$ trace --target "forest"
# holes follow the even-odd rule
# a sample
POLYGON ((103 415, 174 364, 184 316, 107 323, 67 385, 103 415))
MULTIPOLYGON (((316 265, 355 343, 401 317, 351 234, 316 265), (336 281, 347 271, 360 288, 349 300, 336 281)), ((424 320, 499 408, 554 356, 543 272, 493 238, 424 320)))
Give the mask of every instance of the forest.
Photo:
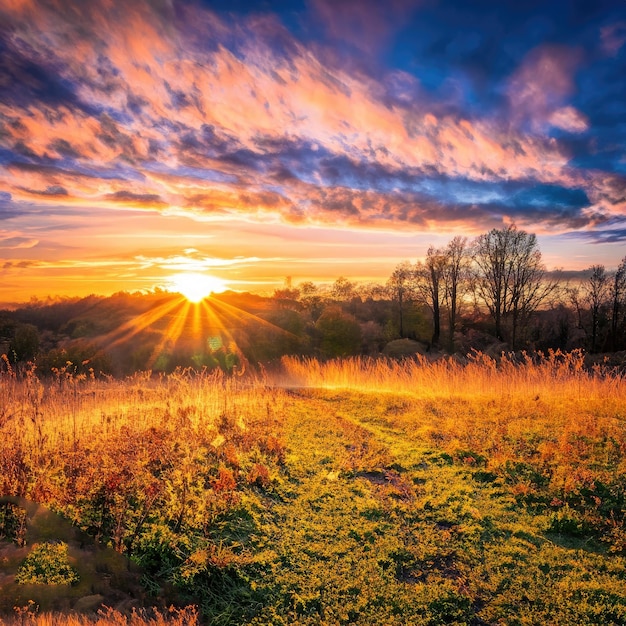
POLYGON ((323 285, 308 281, 292 285, 291 277, 270 296, 224 291, 194 306, 179 295, 157 289, 149 293, 118 293, 108 297, 93 295, 86 298, 36 299, 14 310, 0 312, 0 350, 13 364, 35 362, 41 375, 49 375, 71 363, 78 373, 92 372, 121 376, 140 371, 172 372, 178 367, 231 369, 236 366, 266 364, 285 355, 314 356, 321 359, 359 355, 401 357, 427 353, 433 358, 447 354, 465 355, 476 349, 496 356, 503 352, 583 349, 588 354, 621 352, 626 349, 626 256, 613 272, 598 263, 579 273, 547 272, 535 235, 512 226, 482 234, 473 241, 457 236, 442 248, 429 247, 423 261, 399 263, 384 284, 356 283, 344 277, 323 285))

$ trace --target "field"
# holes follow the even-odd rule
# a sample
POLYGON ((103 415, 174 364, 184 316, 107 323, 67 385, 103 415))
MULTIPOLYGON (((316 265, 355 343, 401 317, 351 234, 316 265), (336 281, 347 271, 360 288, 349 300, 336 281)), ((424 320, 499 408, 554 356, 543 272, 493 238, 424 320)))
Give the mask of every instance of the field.
MULTIPOLYGON (((0 558, 0 591, 6 624, 195 624, 502 624, 626 624, 626 388, 622 374, 605 366, 585 369, 581 353, 516 356, 494 360, 478 352, 468 359, 394 361, 353 359, 325 362, 285 357, 277 370, 239 376, 184 370, 160 378, 141 373, 123 381, 78 374, 70 362, 49 381, 39 380, 35 371, 15 373, 5 361, 0 381, 0 496, 13 496, 0 505, 0 539, 23 559, 0 558), (29 501, 53 510, 110 550, 130 558, 141 586, 127 589, 134 597, 133 608, 158 606, 158 612, 126 615, 113 609, 80 617, 66 612, 95 589, 81 589, 83 582, 47 584, 16 581, 16 572, 30 551, 25 508, 29 501)), ((111 565, 98 571, 120 586, 124 575, 111 565)), ((66 565, 81 569, 70 542, 66 565)))

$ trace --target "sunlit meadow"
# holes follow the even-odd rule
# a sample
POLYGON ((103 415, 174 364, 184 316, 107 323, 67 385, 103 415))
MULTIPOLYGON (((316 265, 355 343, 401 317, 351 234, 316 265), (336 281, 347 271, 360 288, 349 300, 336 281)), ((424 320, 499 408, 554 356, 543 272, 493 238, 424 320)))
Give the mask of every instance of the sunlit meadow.
MULTIPOLYGON (((55 605, 27 605, 5 623, 139 624, 194 623, 195 613, 168 613, 161 600, 167 592, 181 608, 197 606, 201 620, 216 624, 625 624, 626 394, 622 373, 604 366, 586 369, 580 353, 543 355, 491 358, 477 352, 465 359, 417 360, 346 359, 323 362, 288 357, 274 370, 238 375, 180 370, 171 375, 138 374, 123 381, 76 374, 70 362, 50 380, 40 380, 35 369, 16 373, 5 360, 1 377, 0 493, 43 503, 141 567, 144 607, 161 606, 161 613, 124 615, 112 612, 71 619, 48 613, 55 605)), ((8 542, 20 540, 9 518, 19 516, 19 505, 5 506, 0 532, 8 542)), ((71 585, 58 591, 72 595, 71 585)))

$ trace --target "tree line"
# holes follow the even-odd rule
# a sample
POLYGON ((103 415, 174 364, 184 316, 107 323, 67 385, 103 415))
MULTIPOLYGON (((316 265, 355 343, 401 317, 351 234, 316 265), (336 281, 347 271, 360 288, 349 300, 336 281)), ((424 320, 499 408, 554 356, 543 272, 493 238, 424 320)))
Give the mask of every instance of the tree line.
MULTIPOLYGON (((522 341, 525 326, 531 315, 557 291, 559 284, 557 280, 549 277, 538 246, 536 235, 528 233, 512 225, 505 229, 494 229, 477 237, 471 244, 466 237, 455 237, 443 248, 428 247, 425 259, 414 264, 404 263, 397 266, 388 282, 393 299, 398 303, 400 318, 404 302, 421 302, 429 308, 432 314, 432 345, 440 346, 442 317, 447 317, 447 348, 453 353, 455 348, 454 338, 461 309, 471 304, 475 309, 483 305, 493 320, 493 333, 498 340, 508 342, 514 351, 522 341)), ((400 334, 405 330, 400 319, 400 334)))
POLYGON ((306 282, 276 290, 271 297, 232 292, 214 295, 207 303, 213 320, 220 316, 222 328, 211 321, 211 333, 198 333, 191 321, 181 327, 178 339, 163 342, 172 313, 147 325, 141 321, 180 296, 159 290, 149 294, 120 292, 109 297, 97 296, 30 303, 17 310, 0 312, 0 355, 5 354, 5 365, 34 362, 40 372, 63 371, 69 361, 77 372, 92 370, 124 375, 139 370, 171 371, 177 367, 233 367, 242 360, 264 364, 289 353, 326 358, 361 354, 403 356, 421 352, 465 354, 474 349, 498 354, 503 351, 583 348, 590 353, 626 351, 626 256, 615 271, 595 264, 569 282, 558 272, 547 272, 535 235, 512 226, 494 229, 475 238, 455 237, 442 247, 429 247, 422 261, 398 263, 385 283, 358 284, 342 276, 329 285, 306 282), (127 342, 108 339, 120 328, 136 326, 127 342))
MULTIPOLYGON (((397 338, 419 339, 428 343, 429 348, 444 349, 451 353, 463 346, 457 339, 459 333, 472 327, 484 330, 512 350, 535 346, 567 349, 579 346, 593 352, 626 349, 626 256, 615 271, 609 271, 602 265, 594 265, 580 274, 585 277, 572 284, 565 281, 561 271, 549 272, 543 262, 536 235, 511 225, 502 229, 492 229, 471 241, 466 237, 457 236, 440 249, 430 245, 423 260, 412 263, 406 260, 396 266, 384 287, 368 286, 360 288, 343 277, 339 278, 325 294, 332 300, 343 302, 369 298, 388 299, 393 305, 393 324, 397 338), (419 321, 419 313, 430 318, 429 335, 419 321), (538 341, 538 334, 546 335, 543 341, 538 341)), ((294 299, 309 305, 321 292, 311 283, 302 283, 297 289, 277 290, 274 297, 294 299)))

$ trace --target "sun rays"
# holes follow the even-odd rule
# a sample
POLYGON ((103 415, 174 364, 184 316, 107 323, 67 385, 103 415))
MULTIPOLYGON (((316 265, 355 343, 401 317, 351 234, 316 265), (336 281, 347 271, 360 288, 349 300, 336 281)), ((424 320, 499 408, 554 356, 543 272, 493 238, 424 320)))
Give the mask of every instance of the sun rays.
POLYGON ((245 348, 249 342, 248 334, 260 330, 265 335, 291 337, 292 333, 251 312, 245 310, 218 298, 201 298, 196 302, 188 294, 167 294, 150 309, 126 322, 117 329, 99 338, 98 342, 104 350, 111 351, 132 345, 134 352, 145 354, 144 364, 146 368, 160 371, 169 370, 176 364, 183 362, 196 367, 222 367, 230 370, 235 365, 246 366, 245 348))

